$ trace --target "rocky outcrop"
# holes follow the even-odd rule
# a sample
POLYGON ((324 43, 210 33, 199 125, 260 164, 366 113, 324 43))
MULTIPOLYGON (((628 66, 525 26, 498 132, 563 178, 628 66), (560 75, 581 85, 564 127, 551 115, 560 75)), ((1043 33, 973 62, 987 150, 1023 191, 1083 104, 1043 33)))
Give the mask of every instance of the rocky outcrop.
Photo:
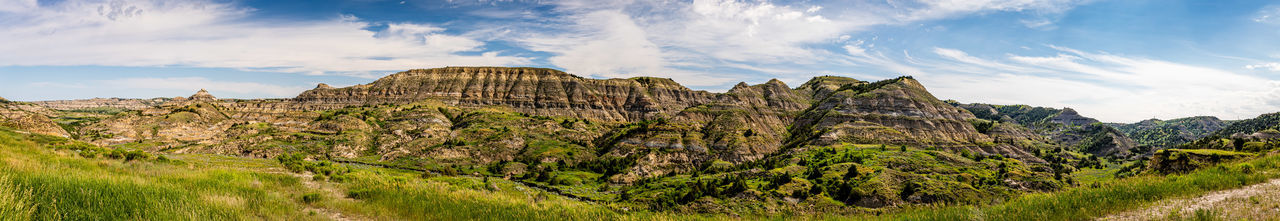
POLYGON ((1069 108, 1065 108, 1060 111, 1053 117, 1049 118, 1049 122, 1056 123, 1069 126, 1083 126, 1092 124, 1100 122, 1095 119, 1082 116, 1077 112, 1073 109, 1069 108))
POLYGON ((1074 110, 1069 108, 1059 109, 1021 105, 959 104, 954 102, 952 105, 966 109, 977 117, 982 119, 1004 123, 1013 123, 1021 125, 1048 139, 1049 143, 1073 148, 1080 151, 1092 153, 1099 156, 1122 158, 1134 157, 1140 155, 1132 151, 1139 145, 1120 131, 1101 123, 1095 119, 1083 116, 1074 110))
POLYGON ((517 111, 534 115, 563 116, 612 121, 631 121, 673 115, 683 109, 712 101, 713 94, 705 91, 694 91, 680 85, 669 79, 645 77, 600 80, 583 78, 552 69, 538 68, 451 67, 445 68, 411 70, 384 77, 372 83, 343 88, 332 88, 318 87, 303 93, 294 99, 303 103, 328 104, 335 107, 354 105, 388 103, 408 103, 430 99, 453 105, 472 107, 495 105, 509 107, 517 111))
POLYGON ((34 133, 65 137, 70 137, 70 134, 44 114, 37 113, 29 110, 37 110, 42 108, 29 104, 5 101, 0 102, 0 126, 8 127, 23 131, 34 133))
POLYGON ((204 89, 200 89, 197 93, 189 97, 188 100, 195 101, 213 101, 217 100, 217 98, 204 89))
POLYGON ((30 103, 51 109, 60 110, 74 110, 100 108, 109 108, 133 110, 139 110, 151 107, 167 102, 172 99, 166 98, 142 99, 105 98, 92 98, 94 99, 70 100, 36 101, 30 103))
POLYGON ((1168 149, 1156 151, 1148 163, 1147 168, 1150 171, 1162 174, 1184 173, 1208 166, 1241 158, 1253 156, 1256 154, 1220 150, 1204 149, 1168 149))
POLYGON ((337 88, 322 83, 292 99, 221 100, 204 90, 189 97, 179 97, 133 112, 127 112, 83 128, 82 134, 106 134, 89 138, 92 142, 106 145, 134 142, 159 144, 150 149, 266 157, 299 151, 341 158, 359 158, 427 160, 444 165, 481 165, 517 161, 530 166, 561 162, 572 164, 602 159, 626 159, 631 167, 607 178, 616 182, 630 182, 643 178, 690 171, 708 162, 746 163, 781 153, 788 147, 845 143, 901 145, 942 148, 1017 158, 1026 162, 1044 162, 1026 151, 1045 142, 1014 124, 996 125, 978 132, 973 114, 936 99, 916 80, 906 77, 871 83, 843 77, 826 76, 816 78, 794 89, 777 79, 753 86, 744 82, 723 93, 690 90, 668 79, 640 77, 625 79, 588 79, 545 68, 452 67, 414 70, 394 74, 368 84, 337 88))
POLYGON ((917 81, 909 77, 903 77, 872 83, 858 82, 830 77, 815 79, 801 88, 809 88, 815 97, 827 94, 801 115, 791 129, 792 141, 795 145, 828 145, 840 143, 881 144, 896 144, 963 149, 989 155, 1002 155, 1034 162, 1043 162, 1025 150, 1006 144, 996 144, 991 137, 976 130, 969 120, 977 118, 970 113, 945 103, 935 98, 917 81), (844 82, 851 82, 838 87, 833 86, 844 82))

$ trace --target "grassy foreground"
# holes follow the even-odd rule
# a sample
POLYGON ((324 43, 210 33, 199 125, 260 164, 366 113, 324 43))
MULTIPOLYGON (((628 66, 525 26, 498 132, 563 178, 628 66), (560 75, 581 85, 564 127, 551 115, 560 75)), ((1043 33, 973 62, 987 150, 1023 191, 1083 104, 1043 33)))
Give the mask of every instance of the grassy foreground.
POLYGON ((27 134, 0 128, 0 220, 325 220, 343 218, 386 220, 671 220, 702 219, 706 217, 678 217, 667 214, 643 212, 619 212, 607 206, 576 201, 500 179, 488 179, 473 177, 440 177, 422 178, 419 173, 369 167, 340 166, 349 172, 331 177, 306 175, 289 172, 276 160, 207 155, 170 155, 163 157, 118 158, 92 155, 60 147, 77 144, 73 141, 57 137, 27 134))
MULTIPOLYGON (((729 217, 686 216, 638 211, 623 212, 619 206, 579 202, 502 179, 459 176, 422 177, 420 173, 380 168, 339 165, 347 173, 313 176, 290 172, 276 160, 243 158, 213 155, 121 156, 111 157, 89 154, 64 147, 78 145, 75 141, 50 136, 26 134, 0 128, 0 220, 326 220, 340 218, 383 220, 666 220, 733 219, 729 217)), ((1065 191, 1018 196, 1004 203, 986 206, 949 206, 912 208, 878 217, 785 217, 791 219, 991 220, 1084 220, 1142 207, 1159 200, 1245 186, 1280 177, 1280 155, 1264 155, 1246 161, 1208 168, 1181 175, 1159 176, 1150 175, 1103 181, 1099 185, 1073 188, 1065 191)))
POLYGON ((1089 220, 1110 214, 1144 207, 1156 201, 1169 198, 1195 195, 1218 190, 1231 189, 1264 182, 1270 179, 1280 177, 1280 155, 1269 154, 1239 163, 1228 163, 1179 175, 1147 175, 1100 182, 1099 185, 1074 188, 1068 190, 1050 193, 1029 194, 1017 197, 1002 204, 987 206, 952 206, 908 209, 893 215, 893 219, 912 220, 1089 220))

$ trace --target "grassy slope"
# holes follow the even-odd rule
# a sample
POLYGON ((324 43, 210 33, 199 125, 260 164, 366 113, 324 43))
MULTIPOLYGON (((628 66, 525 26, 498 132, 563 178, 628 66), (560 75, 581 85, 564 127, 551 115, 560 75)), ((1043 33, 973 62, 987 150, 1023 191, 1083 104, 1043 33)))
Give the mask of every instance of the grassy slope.
POLYGON ((471 177, 446 177, 420 178, 417 173, 378 168, 358 167, 333 182, 310 180, 308 176, 288 173, 274 160, 242 158, 211 155, 170 155, 175 161, 166 162, 85 158, 69 150, 55 150, 49 147, 70 141, 55 137, 23 134, 0 128, 0 209, 0 220, 56 219, 161 220, 209 219, 226 220, 260 219, 271 220, 328 220, 327 213, 341 214, 345 217, 384 220, 570 220, 698 219, 703 217, 680 217, 644 212, 619 213, 605 206, 575 201, 499 179, 486 179, 471 177), (302 200, 307 195, 318 196, 310 200, 302 200))
POLYGON ((1086 220, 1118 212, 1136 209, 1162 199, 1200 194, 1216 190, 1230 189, 1263 182, 1280 176, 1280 155, 1267 155, 1236 164, 1227 164, 1195 171, 1187 174, 1163 176, 1148 175, 1107 181, 1096 187, 1082 187, 1051 193, 1027 194, 998 205, 974 207, 970 206, 958 206, 935 208, 921 208, 902 212, 894 215, 892 219, 922 220, 1086 220))

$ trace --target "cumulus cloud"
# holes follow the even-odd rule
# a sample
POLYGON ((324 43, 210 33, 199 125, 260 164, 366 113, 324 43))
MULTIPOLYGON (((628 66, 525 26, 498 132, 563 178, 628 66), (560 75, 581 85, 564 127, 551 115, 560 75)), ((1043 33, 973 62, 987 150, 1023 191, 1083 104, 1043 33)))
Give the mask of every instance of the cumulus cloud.
POLYGON ((1034 56, 1012 55, 995 59, 973 57, 953 49, 938 50, 944 59, 967 65, 967 68, 957 68, 952 65, 936 65, 926 70, 933 73, 961 72, 963 74, 936 75, 922 80, 939 94, 970 99, 966 102, 982 102, 1011 104, 1018 103, 1056 107, 1071 107, 1104 121, 1131 122, 1154 117, 1165 119, 1198 115, 1208 115, 1232 118, 1248 118, 1280 108, 1280 102, 1273 101, 1280 96, 1280 82, 1218 69, 1147 58, 1100 53, 1084 52, 1066 47, 1050 46, 1061 53, 1049 56, 1034 56))
POLYGON ((316 21, 255 20, 249 18, 254 10, 225 3, 209 1, 168 1, 152 0, 130 1, 70 0, 44 6, 34 5, 34 1, 20 0, 0 4, 0 30, 0 42, 21 42, 21 44, 0 44, 0 66, 52 66, 75 65, 132 66, 180 66, 234 68, 252 70, 317 74, 339 74, 369 76, 382 72, 414 68, 453 65, 515 65, 529 63, 529 58, 501 55, 483 48, 484 43, 464 36, 447 34, 443 28, 427 24, 400 23, 388 24, 381 30, 370 29, 379 25, 350 16, 336 16, 332 19, 316 21), (472 52, 465 56, 458 52, 472 52))
POLYGON ((663 69, 665 62, 658 46, 649 40, 642 29, 628 16, 616 11, 597 11, 575 17, 576 21, 570 35, 540 35, 518 40, 529 46, 532 50, 552 52, 558 54, 549 59, 552 64, 564 68, 570 72, 581 74, 614 77, 640 73, 656 73, 663 69))

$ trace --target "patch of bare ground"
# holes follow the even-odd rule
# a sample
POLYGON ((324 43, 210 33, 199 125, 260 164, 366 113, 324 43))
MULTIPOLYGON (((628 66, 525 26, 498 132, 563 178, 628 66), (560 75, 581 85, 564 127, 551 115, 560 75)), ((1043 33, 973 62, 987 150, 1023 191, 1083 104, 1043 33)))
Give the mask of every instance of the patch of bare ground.
POLYGON ((1190 198, 1182 198, 1159 201, 1148 207, 1116 214, 1101 218, 1098 220, 1173 220, 1210 218, 1217 220, 1280 220, 1280 179, 1274 179, 1267 182, 1236 189, 1218 191, 1190 198))
MULTIPOLYGON (((309 172, 299 173, 294 173, 282 170, 278 171, 270 171, 270 173, 287 174, 291 175, 300 179, 301 183, 307 188, 318 192, 324 195, 327 199, 336 201, 349 200, 353 199, 346 198, 342 191, 331 183, 320 181, 316 181, 313 173, 309 172)), ((351 216, 344 214, 337 210, 332 209, 317 205, 307 204, 303 204, 307 206, 306 211, 322 217, 337 221, 365 220, 358 217, 351 216)))

